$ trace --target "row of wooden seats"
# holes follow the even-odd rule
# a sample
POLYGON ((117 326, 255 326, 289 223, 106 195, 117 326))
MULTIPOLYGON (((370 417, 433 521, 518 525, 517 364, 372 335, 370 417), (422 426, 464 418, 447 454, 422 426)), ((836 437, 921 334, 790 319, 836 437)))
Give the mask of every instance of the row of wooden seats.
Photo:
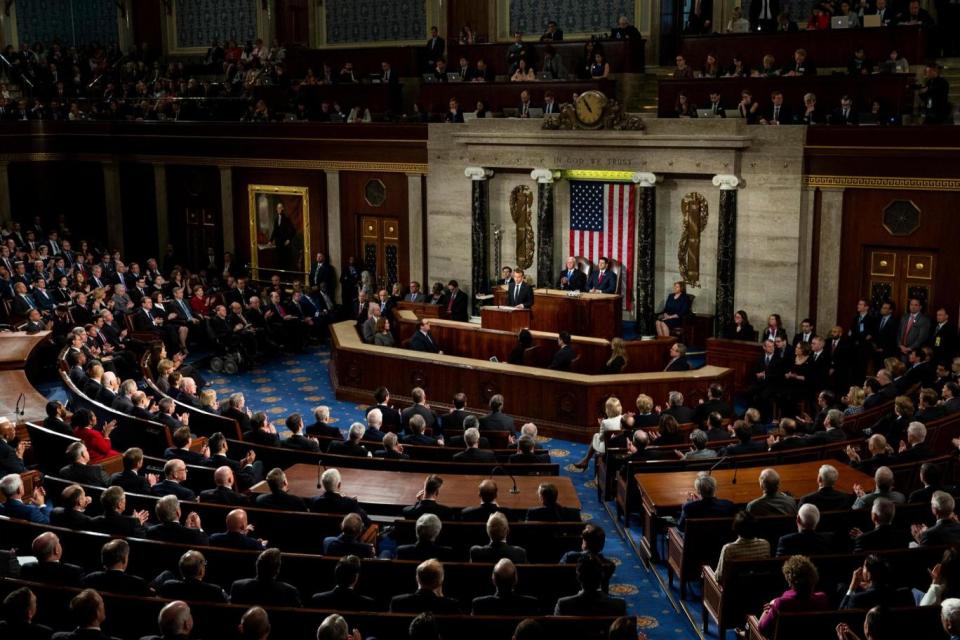
MULTIPOLYGON (((194 549, 202 552, 207 563, 205 581, 228 590, 235 580, 253 577, 259 552, 209 546, 180 544, 134 538, 127 538, 130 548, 128 572, 150 581, 167 569, 176 572, 178 560, 187 550, 194 549)), ((57 533, 64 551, 63 561, 81 566, 88 572, 100 569, 100 549, 111 537, 101 533, 74 530, 12 519, 0 515, 0 534, 4 547, 16 549, 20 555, 30 555, 30 545, 35 537, 46 531, 57 533)), ((393 596, 416 591, 415 573, 419 561, 364 559, 356 592, 373 598, 384 611, 393 596)), ((520 564, 518 592, 536 596, 543 611, 551 612, 557 598, 575 594, 579 590, 575 564, 520 564)), ((340 558, 313 554, 284 552, 280 580, 296 586, 303 600, 314 594, 334 588, 334 569, 340 558)), ((463 605, 482 595, 493 593, 491 581, 492 564, 461 562, 445 562, 444 594, 459 601, 463 605)))
MULTIPOLYGON (((704 584, 702 606, 702 626, 705 633, 711 620, 717 624, 719 637, 723 638, 727 629, 743 625, 748 615, 760 612, 764 604, 781 595, 787 586, 782 574, 782 566, 787 557, 775 557, 758 560, 740 560, 725 564, 722 582, 718 581, 714 569, 708 565, 703 566, 704 584)), ((872 552, 890 563, 893 578, 892 586, 902 588, 910 587, 926 590, 930 582, 929 569, 939 562, 946 547, 921 547, 917 548, 872 552)), ((824 591, 830 597, 839 585, 847 585, 854 570, 861 565, 868 554, 864 553, 809 556, 819 572, 818 591, 824 591)))
MULTIPOLYGON (((145 621, 152 625, 166 601, 158 598, 147 598, 118 594, 103 594, 107 618, 103 626, 104 633, 128 640, 136 640, 152 629, 145 621)), ((444 637, 466 640, 509 640, 522 616, 491 616, 437 615, 436 620, 444 637)), ((0 580, 0 598, 19 587, 28 586, 38 596, 38 611, 34 621, 61 630, 70 628, 68 610, 70 600, 80 589, 38 584, 8 578, 0 580)), ((267 607, 273 637, 288 640, 314 640, 318 625, 333 611, 276 607, 267 607)), ((190 604, 194 620, 193 637, 226 638, 236 627, 248 606, 194 602, 190 604)), ((611 617, 562 617, 545 616, 537 618, 548 637, 603 640, 612 621, 611 617)), ((397 614, 337 611, 346 618, 349 627, 362 630, 364 637, 405 638, 414 614, 397 614)))
MULTIPOLYGON (((859 634, 866 616, 867 610, 850 609, 836 611, 796 613, 781 613, 778 617, 774 634, 766 637, 759 629, 759 618, 753 614, 747 618, 749 640, 809 640, 813 638, 832 638, 836 636, 836 627, 843 622, 859 634)), ((940 606, 926 606, 928 607, 893 608, 887 621, 892 626, 884 629, 890 638, 922 638, 926 640, 947 640, 947 635, 942 627, 940 606)))

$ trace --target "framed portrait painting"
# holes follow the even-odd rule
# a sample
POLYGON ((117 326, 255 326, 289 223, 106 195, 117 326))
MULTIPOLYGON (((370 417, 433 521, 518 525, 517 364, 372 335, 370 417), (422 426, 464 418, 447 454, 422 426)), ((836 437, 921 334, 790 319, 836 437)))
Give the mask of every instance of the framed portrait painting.
POLYGON ((267 279, 277 272, 283 281, 301 280, 307 282, 310 263, 310 226, 309 191, 308 187, 261 185, 248 185, 252 276, 256 279, 267 279))

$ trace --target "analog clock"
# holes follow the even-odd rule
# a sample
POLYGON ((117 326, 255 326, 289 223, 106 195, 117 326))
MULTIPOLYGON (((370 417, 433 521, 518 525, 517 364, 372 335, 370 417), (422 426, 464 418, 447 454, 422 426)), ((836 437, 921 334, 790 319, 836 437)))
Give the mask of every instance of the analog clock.
POLYGON ((580 125, 588 128, 599 127, 608 101, 606 96, 602 93, 594 90, 590 90, 583 93, 578 96, 575 103, 577 119, 580 125))

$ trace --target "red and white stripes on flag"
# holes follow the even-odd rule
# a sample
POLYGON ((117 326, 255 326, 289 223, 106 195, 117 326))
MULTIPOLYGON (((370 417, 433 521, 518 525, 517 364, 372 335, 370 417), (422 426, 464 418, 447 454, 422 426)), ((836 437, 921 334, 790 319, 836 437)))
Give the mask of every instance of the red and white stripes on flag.
POLYGON ((632 310, 633 282, 633 270, 636 232, 637 186, 633 184, 580 181, 571 181, 571 193, 570 252, 572 256, 585 258, 595 270, 600 257, 605 257, 615 262, 620 268, 621 292, 624 296, 626 310, 632 310))

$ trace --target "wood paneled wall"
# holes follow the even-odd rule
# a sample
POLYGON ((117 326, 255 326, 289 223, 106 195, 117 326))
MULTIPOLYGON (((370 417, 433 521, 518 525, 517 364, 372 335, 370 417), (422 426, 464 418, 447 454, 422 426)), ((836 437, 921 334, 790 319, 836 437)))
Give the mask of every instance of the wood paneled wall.
MULTIPOLYGON (((201 166, 168 166, 166 172, 168 208, 168 222, 169 240, 177 250, 179 258, 190 261, 205 256, 205 247, 201 247, 195 229, 187 225, 187 210, 205 210, 212 216, 216 232, 208 235, 206 244, 213 246, 218 256, 223 252, 220 185, 217 167, 201 166)), ((125 219, 130 219, 130 211, 124 202, 124 211, 125 219)))
MULTIPOLYGON (((363 215, 396 217, 399 221, 399 267, 400 281, 406 285, 410 277, 409 266, 409 232, 408 215, 409 209, 407 175, 402 173, 362 172, 340 172, 340 211, 342 260, 337 273, 342 273, 348 257, 355 256, 359 265, 362 261, 362 255, 360 251, 360 220, 363 215), (365 185, 372 179, 378 179, 384 184, 386 197, 382 205, 375 207, 368 203, 364 196, 365 185)), ((428 233, 424 230, 425 238, 428 233)))
POLYGON ((157 235, 145 231, 156 229, 158 223, 156 203, 156 195, 153 165, 140 163, 122 162, 120 166, 121 205, 125 221, 130 220, 124 226, 124 252, 128 260, 142 260, 143 256, 154 255, 157 251, 157 235))
POLYGON ((107 229, 102 165, 97 162, 12 162, 8 167, 12 211, 16 220, 24 223, 32 220, 35 215, 41 215, 45 225, 53 225, 60 214, 64 215, 68 226, 76 236, 92 238, 107 238, 107 229))

